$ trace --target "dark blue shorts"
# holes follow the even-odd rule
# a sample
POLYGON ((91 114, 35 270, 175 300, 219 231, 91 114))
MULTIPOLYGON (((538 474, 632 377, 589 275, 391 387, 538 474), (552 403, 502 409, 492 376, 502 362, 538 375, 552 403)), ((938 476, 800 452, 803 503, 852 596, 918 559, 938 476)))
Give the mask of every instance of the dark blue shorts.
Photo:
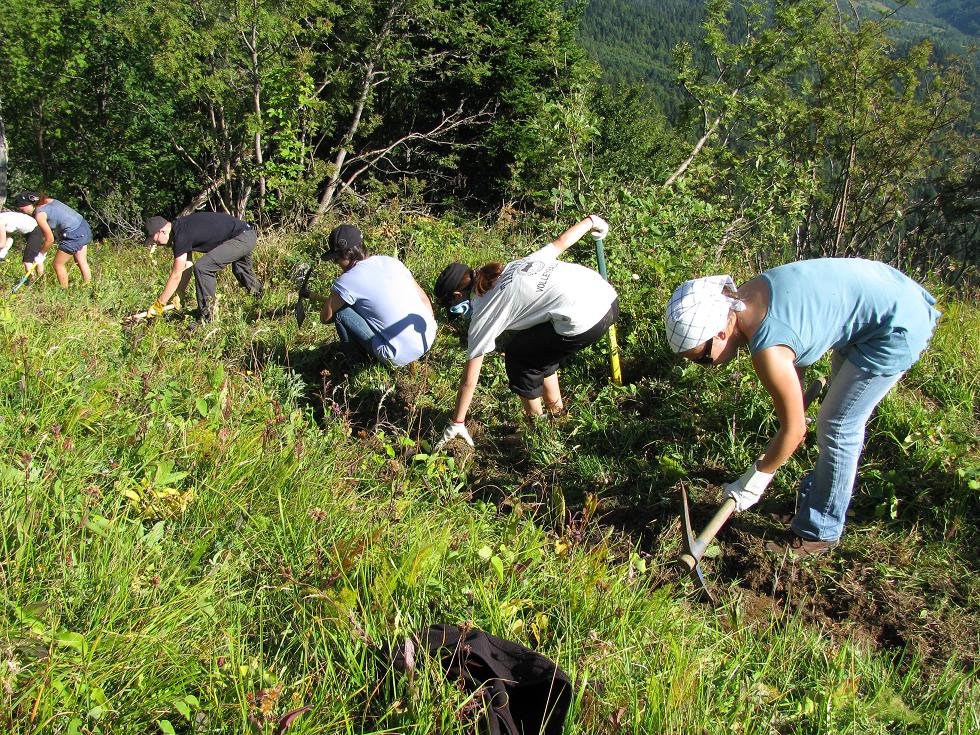
POLYGON ((63 233, 62 238, 58 243, 58 250, 66 253, 73 254, 77 253, 89 243, 92 239, 92 233, 88 223, 83 220, 79 226, 69 232, 63 233))

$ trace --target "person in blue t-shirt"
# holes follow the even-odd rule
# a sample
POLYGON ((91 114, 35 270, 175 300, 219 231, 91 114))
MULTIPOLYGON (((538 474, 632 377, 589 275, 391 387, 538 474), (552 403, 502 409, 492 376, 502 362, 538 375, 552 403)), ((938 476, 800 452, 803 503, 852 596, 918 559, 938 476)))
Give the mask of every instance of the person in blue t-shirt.
POLYGON ((920 285, 887 264, 860 259, 825 259, 795 262, 766 271, 737 289, 730 276, 715 276, 685 282, 674 291, 665 313, 668 340, 673 351, 701 365, 722 365, 733 359, 740 348, 748 346, 756 373, 772 398, 780 427, 763 455, 736 481, 725 485, 725 496, 735 499, 737 512, 756 504, 777 470, 803 441, 806 431, 802 387, 804 370, 832 348, 832 377, 817 419, 818 460, 815 468, 801 482, 789 537, 785 542, 767 544, 767 548, 799 558, 824 552, 836 545, 842 533, 863 446, 865 426, 874 408, 925 350, 940 314, 934 307, 936 299, 920 285))
POLYGON ((343 223, 331 232, 328 239, 328 249, 321 257, 338 265, 343 273, 334 281, 329 297, 305 291, 302 295, 321 307, 321 322, 335 324, 339 338, 355 361, 373 359, 391 366, 404 366, 422 357, 432 347, 436 334, 436 323, 431 302, 405 265, 396 258, 379 255, 369 255, 358 227, 343 223))

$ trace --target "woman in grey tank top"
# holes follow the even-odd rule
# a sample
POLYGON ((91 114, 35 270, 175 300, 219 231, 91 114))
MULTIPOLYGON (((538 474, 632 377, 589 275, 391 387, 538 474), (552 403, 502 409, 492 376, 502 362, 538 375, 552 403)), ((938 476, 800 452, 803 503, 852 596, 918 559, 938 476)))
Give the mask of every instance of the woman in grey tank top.
POLYGON ((25 192, 18 195, 14 201, 16 208, 21 212, 34 217, 44 238, 39 255, 34 259, 35 271, 38 276, 43 275, 43 265, 48 251, 57 240, 57 251, 54 258, 54 268, 61 287, 68 287, 68 274, 67 265, 72 258, 78 265, 84 282, 91 281, 91 274, 87 259, 87 246, 92 238, 91 228, 80 214, 67 205, 42 193, 32 192, 25 192))

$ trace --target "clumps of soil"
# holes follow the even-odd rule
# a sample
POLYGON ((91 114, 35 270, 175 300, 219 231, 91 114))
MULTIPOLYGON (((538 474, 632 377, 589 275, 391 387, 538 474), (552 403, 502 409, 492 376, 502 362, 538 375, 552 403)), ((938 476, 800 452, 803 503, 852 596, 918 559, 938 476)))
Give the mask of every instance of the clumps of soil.
POLYGON ((721 587, 729 580, 737 580, 736 593, 746 617, 763 621, 786 615, 796 617, 841 642, 845 638, 874 650, 903 651, 915 654, 930 671, 940 672, 952 657, 969 667, 977 665, 976 631, 980 625, 980 616, 961 600, 960 587, 949 571, 930 574, 928 579, 914 578, 902 573, 904 547, 876 542, 872 534, 863 535, 860 546, 846 541, 829 554, 795 562, 766 551, 759 533, 730 528, 725 533, 723 557, 719 561, 703 560, 704 574, 721 587))

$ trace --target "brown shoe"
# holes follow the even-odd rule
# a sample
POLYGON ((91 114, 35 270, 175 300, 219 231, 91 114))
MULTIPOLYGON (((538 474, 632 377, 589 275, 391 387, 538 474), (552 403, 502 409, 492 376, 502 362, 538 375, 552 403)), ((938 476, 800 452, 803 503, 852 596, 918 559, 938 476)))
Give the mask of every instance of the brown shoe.
POLYGON ((766 550, 776 554, 787 556, 794 561, 816 556, 826 553, 838 544, 837 540, 828 541, 808 540, 798 536, 794 533, 790 533, 788 540, 767 542, 765 546, 766 550))

